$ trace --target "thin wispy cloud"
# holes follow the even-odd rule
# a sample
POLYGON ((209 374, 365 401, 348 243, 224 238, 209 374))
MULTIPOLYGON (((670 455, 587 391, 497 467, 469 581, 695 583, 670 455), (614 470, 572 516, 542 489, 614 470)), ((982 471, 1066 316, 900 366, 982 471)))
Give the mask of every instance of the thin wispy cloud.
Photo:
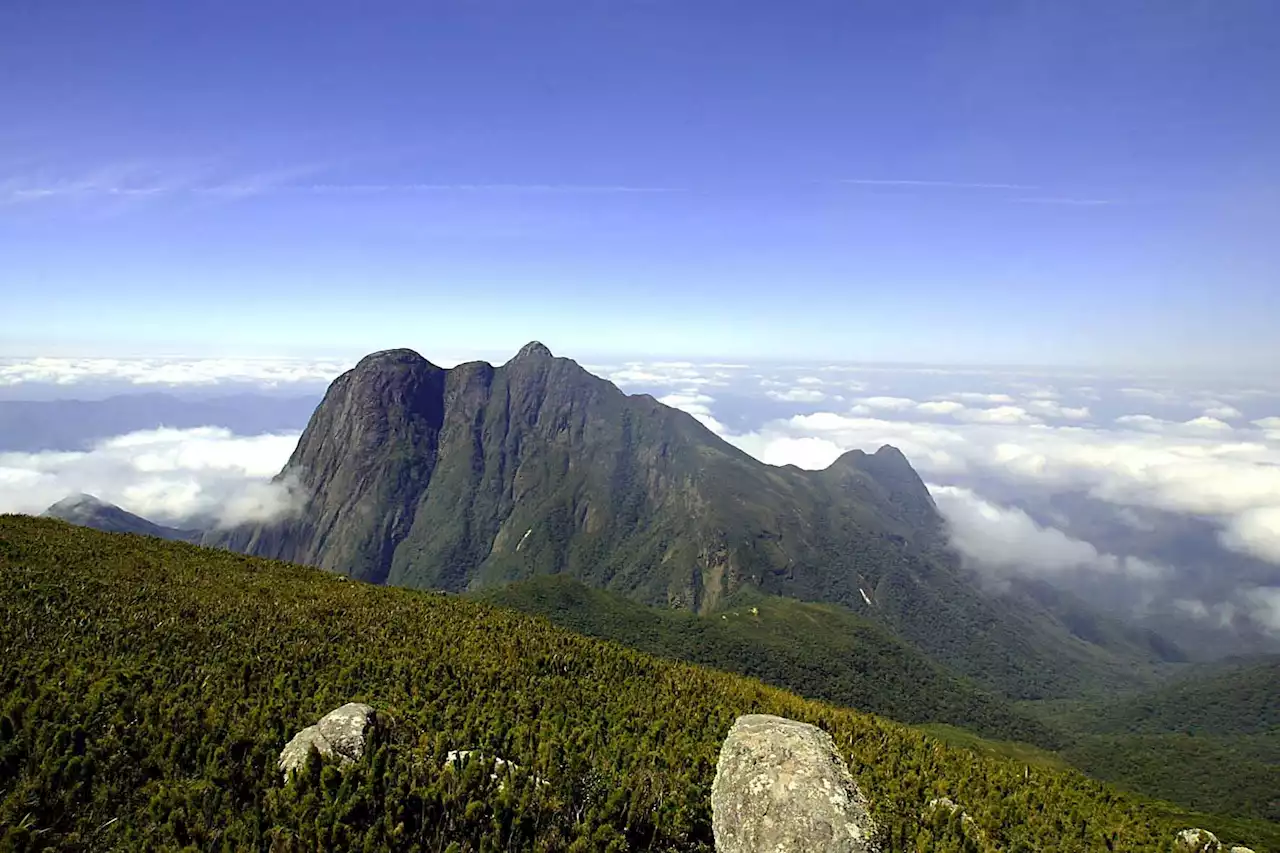
POLYGON ((1029 197, 1014 199, 1016 203, 1074 206, 1105 206, 1119 204, 1119 200, 1111 199, 1062 197, 1029 197))
POLYGON ((353 195, 461 193, 490 194, 658 194, 686 192, 681 187, 622 184, 514 183, 457 182, 453 183, 403 182, 315 183, 314 177, 332 169, 332 164, 305 164, 231 177, 218 177, 192 170, 163 175, 157 170, 136 166, 112 166, 72 179, 50 180, 43 176, 0 179, 0 204, 186 197, 233 200, 289 194, 353 195))
POLYGON ((1042 189, 1038 186, 1021 184, 982 182, 967 182, 939 180, 893 179, 841 179, 838 183, 850 185, 877 186, 891 186, 925 188, 998 190, 1031 191, 1042 189))
POLYGON ((413 193, 458 192, 472 193, 593 194, 620 194, 677 193, 686 192, 686 188, 672 187, 624 185, 538 184, 508 184, 450 183, 440 184, 420 183, 388 184, 320 184, 301 187, 291 187, 281 188, 287 191, 344 194, 413 193))
POLYGON ((997 182, 975 182, 940 180, 897 179, 878 179, 862 178, 858 179, 841 179, 838 184, 873 187, 895 187, 912 189, 969 190, 998 191, 1002 201, 1024 204, 1057 205, 1079 207, 1094 207, 1121 204, 1117 199, 1069 195, 1042 195, 1010 197, 1007 193, 1022 192, 1051 191, 1044 187, 1034 185, 997 182))

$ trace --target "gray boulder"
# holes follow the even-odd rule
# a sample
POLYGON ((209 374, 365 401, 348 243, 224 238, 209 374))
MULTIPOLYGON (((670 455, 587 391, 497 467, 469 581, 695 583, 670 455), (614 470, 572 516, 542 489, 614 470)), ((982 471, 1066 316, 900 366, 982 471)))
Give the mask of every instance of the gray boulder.
POLYGON ((313 725, 305 728, 298 732, 288 743, 281 752, 279 758, 279 768, 287 779, 290 772, 301 769, 305 764, 312 749, 316 750, 322 756, 327 757, 333 754, 333 748, 320 732, 318 726, 313 725))
POLYGON ((878 850, 876 826, 869 813, 868 805, 827 733, 812 725, 770 715, 747 715, 737 718, 722 746, 712 789, 713 829, 717 853, 873 853, 878 850))
POLYGON ((1174 848, 1179 853, 1221 853, 1223 847, 1215 834, 1205 829, 1195 828, 1181 830, 1176 836, 1174 848))
POLYGON ((375 711, 370 705, 359 703, 348 703, 330 712, 321 719, 317 725, 320 733, 340 756, 351 761, 357 761, 363 756, 366 730, 375 724, 375 711))
POLYGON ((279 757, 279 768, 287 780, 291 771, 298 770, 304 766, 313 748, 323 757, 337 756, 342 765, 357 761, 363 756, 366 731, 377 724, 375 711, 372 707, 359 703, 348 703, 327 714, 315 725, 306 727, 297 733, 282 750, 279 757))

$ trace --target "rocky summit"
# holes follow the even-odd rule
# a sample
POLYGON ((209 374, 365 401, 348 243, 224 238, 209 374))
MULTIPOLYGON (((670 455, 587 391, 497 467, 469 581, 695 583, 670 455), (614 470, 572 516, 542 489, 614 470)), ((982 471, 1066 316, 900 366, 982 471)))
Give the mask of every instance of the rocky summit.
POLYGON ((827 733, 812 725, 770 715, 755 714, 738 717, 723 743, 712 788, 712 822, 717 852, 725 853, 867 853, 878 850, 876 826, 869 813, 867 803, 827 733))
POLYGON ((645 395, 630 395, 534 341, 501 366, 475 361, 444 370, 409 349, 373 352, 332 383, 278 479, 302 496, 304 504, 297 515, 210 533, 203 544, 310 565, 373 583, 461 592, 557 573, 647 604, 704 613, 717 611, 742 590, 839 605, 874 618, 967 675, 1023 698, 1061 695, 1125 669, 1023 607, 1003 607, 972 585, 947 545, 944 524, 923 482, 900 451, 888 445, 871 454, 851 450, 823 471, 765 465, 724 440, 693 417, 645 395))

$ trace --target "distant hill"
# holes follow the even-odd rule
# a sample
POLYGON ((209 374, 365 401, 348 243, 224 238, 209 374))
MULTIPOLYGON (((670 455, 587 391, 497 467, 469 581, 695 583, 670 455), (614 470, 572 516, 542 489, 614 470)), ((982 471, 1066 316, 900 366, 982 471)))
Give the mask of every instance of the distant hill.
POLYGON ((551 619, 554 623, 586 635, 613 640, 648 653, 748 675, 803 695, 910 723, 949 722, 991 738, 1025 741, 1052 748, 1062 745, 1060 735, 1031 716, 1012 709, 1007 701, 957 677, 890 633, 881 625, 834 605, 822 605, 743 592, 717 614, 701 616, 684 611, 650 608, 610 592, 593 589, 564 576, 546 576, 478 592, 479 599, 551 619))
POLYGON ((1039 603, 989 597, 961 571, 929 492, 903 455, 893 447, 849 451, 821 472, 765 465, 724 441, 691 416, 644 395, 632 396, 533 342, 502 367, 474 361, 444 371, 408 349, 373 353, 333 382, 281 474, 301 484, 311 498, 299 517, 209 534, 205 544, 314 565, 372 582, 461 592, 549 574, 562 574, 642 603, 712 614, 742 590, 842 606, 874 619, 958 672, 1014 697, 1039 698, 1147 684, 1159 651, 1103 635, 1096 641, 1079 636, 1039 603))
POLYGON ((711 851, 709 793, 721 741, 739 713, 773 713, 820 726, 831 734, 885 831, 885 853, 971 850, 1157 853, 1185 826, 1203 826, 1261 851, 1280 841, 1275 825, 1229 821, 1140 801, 1072 772, 979 755, 876 717, 800 698, 750 679, 657 658, 557 628, 548 621, 452 596, 344 582, 318 570, 152 538, 109 534, 50 519, 0 515, 0 648, 7 649, 0 686, 0 849, 459 850, 644 850, 702 853, 711 851), (286 784, 276 766, 277 755, 293 733, 349 700, 369 702, 388 723, 372 737, 363 759, 345 768, 316 759, 286 784), (456 749, 482 750, 511 762, 498 778, 479 760, 459 769, 445 757, 456 749), (972 823, 930 813, 928 802, 944 795, 959 802, 972 823))
POLYGON ((115 505, 87 494, 76 494, 63 499, 52 505, 42 514, 46 517, 60 519, 74 524, 107 532, 131 533, 181 541, 198 542, 204 534, 198 530, 186 530, 158 525, 142 517, 126 511, 115 505))

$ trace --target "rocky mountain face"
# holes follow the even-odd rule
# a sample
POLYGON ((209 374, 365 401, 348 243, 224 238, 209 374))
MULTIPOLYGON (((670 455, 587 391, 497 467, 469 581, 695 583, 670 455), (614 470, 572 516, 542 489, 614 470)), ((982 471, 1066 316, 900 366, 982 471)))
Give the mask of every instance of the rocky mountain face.
POLYGON ((444 370, 408 349, 371 354, 331 385, 280 476, 300 485, 309 497, 300 515, 283 521, 210 533, 204 543, 323 568, 375 583, 464 591, 545 574, 563 574, 646 603, 710 613, 743 586, 803 600, 837 603, 877 618, 942 660, 1014 695, 1037 696, 1078 690, 1080 679, 1123 678, 1124 666, 1055 625, 1046 628, 1035 608, 1002 608, 964 577, 946 545, 944 525, 924 484, 899 450, 849 451, 821 472, 765 465, 719 438, 691 416, 643 395, 632 396, 533 342, 501 367, 475 361, 444 370), (1090 672, 1060 677, 1075 666, 1090 672))
POLYGON ((407 349, 373 353, 333 383, 281 475, 295 477, 311 497, 303 514, 293 520, 209 535, 211 544, 322 567, 371 582, 459 590, 547 573, 561 572, 653 602, 705 611, 744 583, 808 598, 823 598, 832 582, 844 599, 859 601, 857 565, 875 566, 899 558, 913 538, 935 541, 940 524, 927 491, 900 452, 888 447, 871 456, 855 450, 821 473, 765 466, 710 433, 692 417, 643 395, 632 397, 534 342, 501 368, 474 362, 444 371, 407 349))
POLYGON ((197 542, 204 536, 200 531, 180 529, 159 525, 110 503, 87 494, 76 494, 63 499, 49 507, 42 515, 46 517, 55 518, 81 526, 109 532, 132 533, 180 541, 197 542))

